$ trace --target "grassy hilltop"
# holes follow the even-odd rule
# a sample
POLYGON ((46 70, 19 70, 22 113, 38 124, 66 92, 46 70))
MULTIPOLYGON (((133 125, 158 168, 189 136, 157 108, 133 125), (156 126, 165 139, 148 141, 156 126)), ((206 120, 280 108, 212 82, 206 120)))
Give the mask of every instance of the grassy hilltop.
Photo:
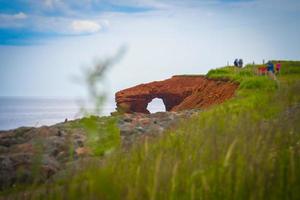
POLYGON ((126 152, 117 150, 102 159, 101 162, 88 165, 80 172, 56 182, 41 186, 35 186, 17 192, 17 197, 24 199, 124 199, 132 200, 149 199, 253 199, 300 199, 300 62, 292 61, 284 61, 282 65, 281 74, 277 76, 277 81, 272 80, 267 76, 259 76, 255 73, 258 66, 248 65, 242 69, 239 69, 229 66, 209 71, 207 76, 213 78, 227 78, 240 83, 239 87, 234 98, 220 105, 214 106, 189 119, 185 120, 174 130, 168 131, 161 137, 138 144, 126 152))

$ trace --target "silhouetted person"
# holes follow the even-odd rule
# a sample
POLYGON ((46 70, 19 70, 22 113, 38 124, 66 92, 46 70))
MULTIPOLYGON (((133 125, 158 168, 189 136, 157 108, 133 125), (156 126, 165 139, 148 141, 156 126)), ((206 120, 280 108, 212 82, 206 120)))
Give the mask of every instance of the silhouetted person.
POLYGON ((243 66, 243 61, 244 60, 240 59, 238 61, 238 65, 241 69, 243 66))
POLYGON ((238 59, 235 59, 234 62, 234 66, 237 67, 238 67, 238 59))
POLYGON ((235 67, 238 67, 238 62, 240 61, 236 58, 233 63, 235 67))

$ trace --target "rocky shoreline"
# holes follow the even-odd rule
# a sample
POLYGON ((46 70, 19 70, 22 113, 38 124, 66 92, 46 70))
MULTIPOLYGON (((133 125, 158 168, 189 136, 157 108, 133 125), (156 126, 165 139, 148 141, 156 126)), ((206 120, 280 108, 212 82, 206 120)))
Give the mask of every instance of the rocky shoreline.
MULTIPOLYGON (((87 157, 95 157, 90 154, 88 145, 86 144, 87 138, 87 131, 78 120, 60 123, 52 126, 45 126, 37 128, 29 127, 23 127, 7 131, 0 131, 0 190, 21 183, 44 182, 65 168, 65 166, 87 157)), ((128 148, 139 141, 147 137, 152 137, 161 135, 165 130, 170 129, 176 126, 180 120, 187 119, 200 110, 186 110, 179 112, 160 112, 152 114, 144 114, 140 113, 124 114, 117 117, 118 121, 117 125, 120 131, 121 144, 122 148, 128 148)), ((103 119, 108 117, 95 117, 99 126, 103 126, 103 119)))

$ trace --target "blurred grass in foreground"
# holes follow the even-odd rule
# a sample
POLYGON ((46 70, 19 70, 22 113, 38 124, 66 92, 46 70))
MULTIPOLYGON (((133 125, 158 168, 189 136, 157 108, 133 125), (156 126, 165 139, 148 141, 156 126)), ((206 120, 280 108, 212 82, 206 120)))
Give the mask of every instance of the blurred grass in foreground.
POLYGON ((214 78, 228 78, 241 83, 235 97, 221 105, 214 106, 209 109, 190 119, 183 121, 177 129, 165 133, 163 137, 137 144, 128 152, 117 151, 98 163, 91 164, 83 171, 57 183, 50 184, 19 193, 19 197, 25 199, 135 199, 228 199, 300 199, 300 72, 300 62, 289 62, 283 64, 282 74, 278 76, 280 85, 264 76, 258 76, 254 74, 256 66, 247 66, 242 69, 227 67, 209 71, 208 76, 214 78))

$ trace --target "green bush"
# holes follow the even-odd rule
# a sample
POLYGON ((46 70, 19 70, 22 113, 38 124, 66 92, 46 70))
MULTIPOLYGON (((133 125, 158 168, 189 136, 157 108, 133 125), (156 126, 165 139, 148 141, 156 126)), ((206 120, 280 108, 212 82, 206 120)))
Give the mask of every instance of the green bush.
POLYGON ((91 149, 93 154, 96 155, 103 155, 110 152, 114 149, 119 146, 120 142, 120 133, 117 124, 117 118, 115 117, 101 117, 92 116, 84 118, 80 121, 81 126, 84 127, 85 131, 87 134, 87 144, 90 149, 91 149))

